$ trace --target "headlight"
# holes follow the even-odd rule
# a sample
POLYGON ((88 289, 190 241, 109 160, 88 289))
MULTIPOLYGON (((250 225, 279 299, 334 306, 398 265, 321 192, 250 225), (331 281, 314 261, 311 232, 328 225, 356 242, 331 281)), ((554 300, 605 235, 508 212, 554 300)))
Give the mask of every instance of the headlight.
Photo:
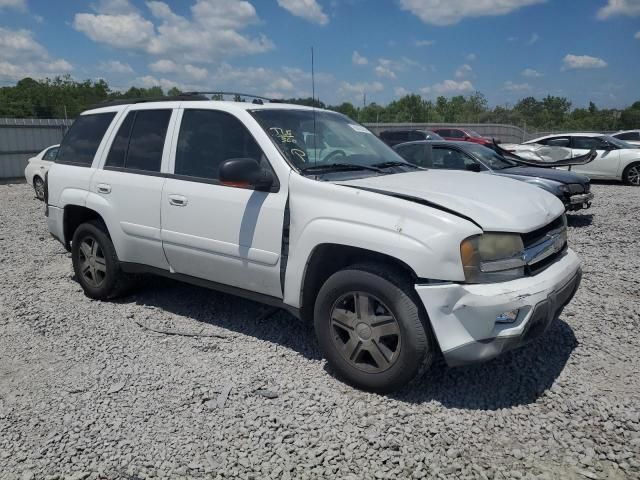
POLYGON ((492 283, 513 280, 524 276, 524 245, 520 235, 507 233, 487 233, 465 239, 461 244, 460 249, 466 283, 492 283))
POLYGON ((562 185, 558 187, 561 192, 566 193, 570 193, 570 189, 568 185, 562 185))

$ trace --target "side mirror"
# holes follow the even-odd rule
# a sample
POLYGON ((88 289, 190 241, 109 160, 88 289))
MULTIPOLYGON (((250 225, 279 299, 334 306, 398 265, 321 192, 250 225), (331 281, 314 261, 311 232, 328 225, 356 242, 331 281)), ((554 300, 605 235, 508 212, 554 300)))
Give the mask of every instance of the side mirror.
POLYGON ((241 187, 252 187, 260 191, 269 190, 274 182, 273 174, 268 170, 261 168, 259 164, 255 159, 247 158, 228 159, 222 163, 219 168, 219 179, 221 183, 228 186, 241 187))
POLYGON ((466 165, 466 169, 467 171, 476 172, 481 172, 481 167, 480 165, 476 163, 471 163, 473 164, 468 164, 466 165))

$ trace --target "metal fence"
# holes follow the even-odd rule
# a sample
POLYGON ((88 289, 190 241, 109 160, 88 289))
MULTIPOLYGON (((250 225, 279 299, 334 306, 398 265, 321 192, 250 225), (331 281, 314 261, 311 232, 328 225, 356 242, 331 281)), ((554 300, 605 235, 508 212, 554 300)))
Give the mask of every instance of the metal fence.
POLYGON ((73 121, 61 119, 14 119, 0 118, 0 179, 23 177, 28 159, 47 147, 60 142, 66 130, 73 121))
MULTIPOLYGON (((66 130, 71 124, 73 120, 57 119, 14 119, 0 118, 0 179, 15 178, 22 177, 28 159, 47 147, 60 142, 66 130)), ((518 143, 548 134, 558 132, 528 132, 518 126, 502 124, 488 124, 466 123, 449 124, 439 123, 378 123, 365 125, 377 135, 384 130, 403 129, 410 128, 414 129, 453 128, 466 128, 474 130, 484 136, 497 139, 505 143, 518 143)))

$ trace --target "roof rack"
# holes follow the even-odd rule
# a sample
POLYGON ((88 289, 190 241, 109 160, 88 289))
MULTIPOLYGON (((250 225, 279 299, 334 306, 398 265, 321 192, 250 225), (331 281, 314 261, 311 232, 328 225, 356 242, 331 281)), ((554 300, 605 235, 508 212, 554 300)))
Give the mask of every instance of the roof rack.
POLYGON ((145 103, 169 101, 210 101, 211 97, 218 96, 220 97, 232 95, 236 97, 243 97, 252 98, 252 104, 263 104, 265 101, 271 103, 282 103, 282 101, 261 96, 254 95, 235 92, 224 92, 220 91, 212 92, 185 92, 175 96, 152 97, 134 98, 125 98, 114 100, 107 100, 89 107, 91 109, 115 106, 145 103))
POLYGON ((199 95, 203 96, 208 95, 212 97, 215 96, 219 96, 221 97, 233 95, 235 97, 245 97, 253 99, 251 103, 258 104, 263 104, 264 102, 277 103, 277 101, 266 97, 243 93, 237 92, 213 91, 194 91, 192 92, 187 92, 184 94, 193 95, 199 95))
POLYGON ((114 100, 107 100, 91 106, 90 105, 89 109, 101 108, 106 107, 124 105, 155 102, 172 101, 206 101, 210 100, 206 96, 189 92, 174 96, 153 97, 133 98, 125 98, 114 100))

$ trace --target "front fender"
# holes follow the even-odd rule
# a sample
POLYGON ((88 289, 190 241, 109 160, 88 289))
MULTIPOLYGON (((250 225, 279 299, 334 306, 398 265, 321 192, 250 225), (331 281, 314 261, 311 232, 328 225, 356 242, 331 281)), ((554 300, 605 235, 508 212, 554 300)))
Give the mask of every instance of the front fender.
POLYGON ((402 227, 393 230, 382 227, 328 218, 320 218, 310 222, 295 239, 291 246, 285 278, 284 303, 297 308, 301 308, 301 292, 307 265, 315 249, 319 246, 329 244, 360 248, 395 258, 410 267, 418 277, 437 279, 464 280, 459 254, 447 255, 447 251, 432 246, 408 235, 402 233, 402 227))

